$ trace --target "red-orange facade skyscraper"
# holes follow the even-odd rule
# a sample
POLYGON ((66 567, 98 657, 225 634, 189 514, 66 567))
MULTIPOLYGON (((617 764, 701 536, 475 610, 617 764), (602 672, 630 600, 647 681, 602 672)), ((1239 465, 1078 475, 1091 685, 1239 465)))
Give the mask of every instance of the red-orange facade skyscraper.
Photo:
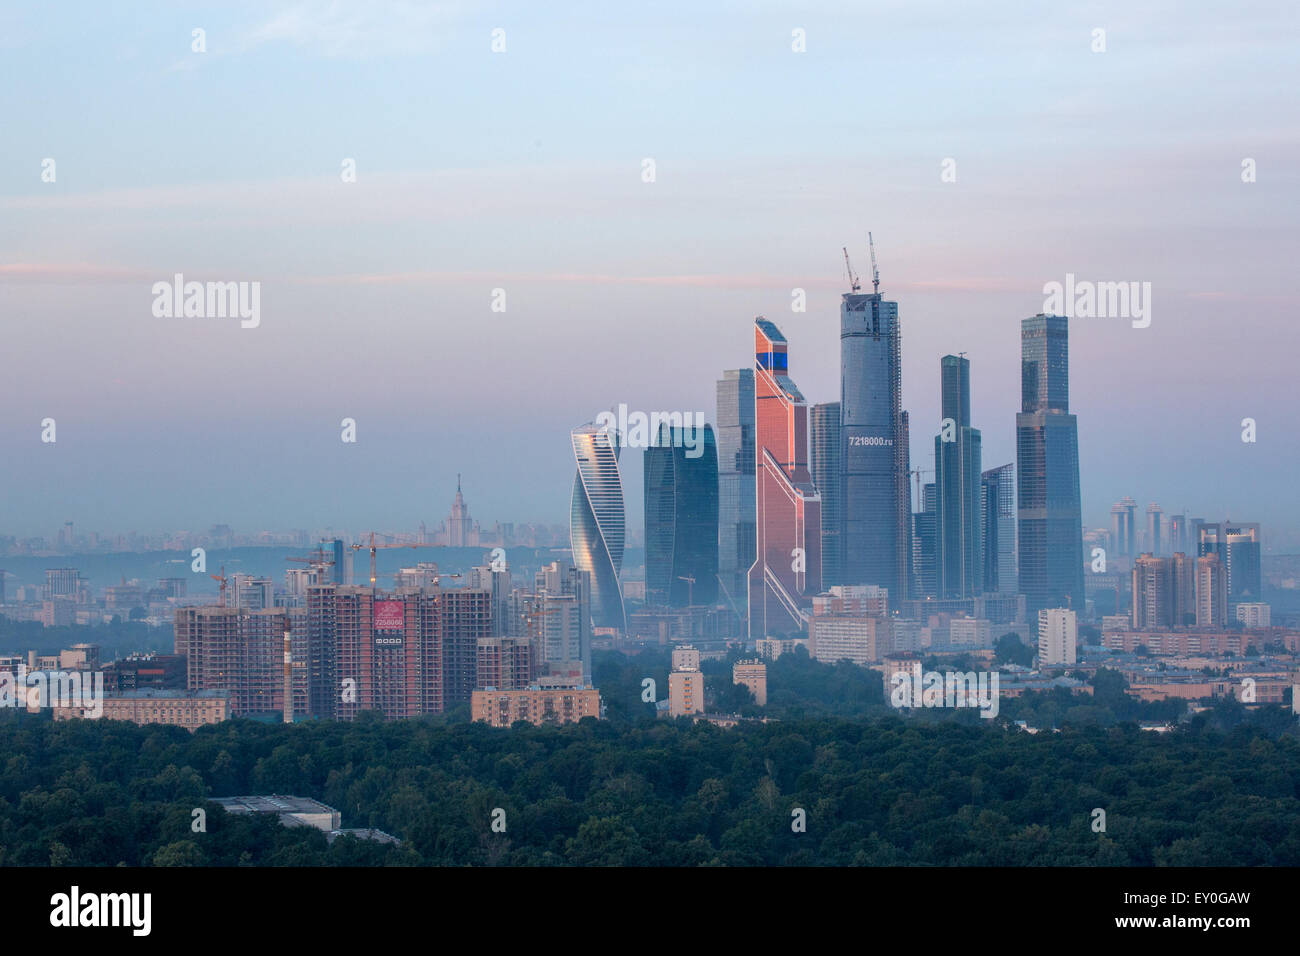
POLYGON ((755 322, 755 437, 757 500, 756 517, 757 557, 748 578, 749 630, 750 639, 795 634, 804 630, 812 596, 821 589, 821 502, 808 468, 808 409, 806 401, 788 374, 787 340, 772 322, 760 317, 755 322))

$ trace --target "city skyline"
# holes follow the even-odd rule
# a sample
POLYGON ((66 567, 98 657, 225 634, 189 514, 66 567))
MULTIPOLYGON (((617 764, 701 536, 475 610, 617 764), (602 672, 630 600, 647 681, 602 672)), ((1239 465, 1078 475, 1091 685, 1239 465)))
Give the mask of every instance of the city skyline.
MULTIPOLYGON (((940 407, 927 383, 937 355, 967 352, 987 461, 1013 460, 1017 322, 1043 309, 1044 285, 1070 276, 1153 284, 1152 324, 1082 318, 1072 328, 1085 523, 1104 528, 1110 503, 1127 494, 1190 514, 1251 514, 1275 541, 1300 542, 1300 509, 1282 478, 1298 464, 1289 433, 1287 340, 1298 146, 1282 84, 1258 83, 1261 69, 1293 76, 1294 17, 1251 2, 1232 7, 1232 28, 1259 39, 1248 48, 1226 43, 1220 17, 1107 9, 1108 52, 1091 52, 1092 22, 1074 11, 1032 21, 982 3, 947 12, 952 32, 935 35, 924 8, 891 3, 861 14, 818 5, 792 16, 774 5, 746 12, 692 11, 689 38, 640 11, 552 20, 527 9, 499 10, 508 51, 492 55, 489 18, 462 9, 324 10, 314 30, 302 9, 236 4, 198 24, 163 6, 130 31, 93 5, 2 14, 12 68, 43 77, 40 98, 0 90, 9 148, 0 160, 0 309, 6 316, 0 442, 6 450, 4 533, 47 534, 65 520, 108 530, 236 527, 413 527, 462 471, 479 513, 501 521, 563 522, 570 464, 556 437, 610 404, 710 411, 718 370, 747 366, 747 325, 760 313, 776 320, 803 356, 801 382, 811 405, 839 400, 835 340, 845 244, 860 265, 873 228, 883 276, 909 327, 902 363, 914 461, 925 461, 940 407), (151 287, 180 273, 201 281, 262 282, 260 325, 154 317, 151 287), (853 122, 826 88, 853 89, 856 35, 886 35, 869 124, 853 122), (1251 370, 1200 390, 1206 354, 1251 370), (421 110, 426 89, 439 90, 437 130, 400 121, 421 110), (980 46, 1025 51, 989 67, 980 46), (57 445, 39 443, 44 418, 58 420, 57 445), (339 442, 341 419, 357 421, 357 444, 339 442), (1246 417, 1259 422, 1258 443, 1239 441, 1246 417), (207 29, 207 53, 191 52, 191 30, 207 29), (938 43, 939 71, 912 45, 938 43), (790 51, 792 28, 807 30, 807 52, 790 51), (790 311, 793 289, 806 291, 806 313, 790 311), (41 181, 43 159, 57 161, 57 180, 41 181), (536 350, 505 349, 527 330, 536 350), (256 487, 234 462, 257 462, 256 487), (347 158, 356 160, 356 182, 339 178, 347 158), (1258 164, 1256 181, 1242 182, 1245 158, 1258 164), (643 159, 656 161, 655 182, 642 181, 643 159), (506 312, 491 311, 496 288, 507 294, 506 312), (89 30, 95 44, 67 44, 89 30)), ((640 513, 639 456, 629 456, 629 512, 640 513)))

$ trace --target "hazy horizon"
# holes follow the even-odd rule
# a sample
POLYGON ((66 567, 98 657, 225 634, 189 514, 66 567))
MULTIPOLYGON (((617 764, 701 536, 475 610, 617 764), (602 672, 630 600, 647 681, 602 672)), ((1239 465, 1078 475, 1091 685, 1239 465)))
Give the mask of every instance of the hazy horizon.
MULTIPOLYGON (((562 12, 506 3, 361 3, 231 4, 216 13, 142 3, 129 22, 92 4, 0 12, 0 45, 14 80, 0 91, 8 148, 0 156, 0 441, 6 449, 0 534, 53 537, 64 521, 102 533, 313 528, 433 529, 447 514, 459 474, 475 520, 567 524, 574 465, 567 433, 609 407, 714 413, 714 384, 725 369, 751 366, 754 316, 772 319, 789 339, 791 376, 811 403, 839 400, 838 296, 847 289, 841 246, 868 283, 867 230, 874 232, 883 294, 899 303, 912 468, 933 468, 941 356, 964 351, 971 362, 972 424, 983 432, 983 469, 1015 461, 1014 424, 1020 401, 1020 320, 1043 310, 1043 284, 1066 279, 1152 283, 1151 327, 1116 318, 1071 320, 1071 407, 1078 419, 1085 526, 1108 527, 1110 504, 1124 496, 1214 520, 1260 521, 1267 551, 1300 545, 1300 508, 1287 478, 1298 466, 1293 335, 1300 145, 1293 109, 1300 13, 1266 4, 1069 4, 1030 15, 1019 5, 975 3, 953 10, 900 1, 857 13, 838 3, 666 5, 653 11, 579 3, 562 12), (261 320, 155 318, 152 287, 180 272, 188 281, 261 282, 261 320), (342 418, 356 419, 357 443, 340 442, 342 418), (791 289, 806 289, 807 312, 791 312, 791 289), (57 420, 57 443, 40 442, 44 418, 57 420), (1242 419, 1257 421, 1258 441, 1241 442, 1242 419), (1094 28, 1106 29, 1106 53, 1091 52, 1094 28), (205 29, 206 53, 191 52, 193 29, 205 29), (791 51, 793 29, 806 30, 806 53, 791 51), (506 290, 506 312, 492 312, 493 289, 506 290), (492 53, 493 29, 505 30, 506 52, 492 53), (44 159, 57 161, 55 182, 41 181, 44 159), (1257 182, 1241 181, 1246 158, 1256 161, 1257 182), (947 158, 956 160, 956 182, 940 179, 947 158), (655 160, 655 182, 642 181, 643 159, 655 160)), ((642 526, 640 452, 622 459, 629 528, 642 526)))

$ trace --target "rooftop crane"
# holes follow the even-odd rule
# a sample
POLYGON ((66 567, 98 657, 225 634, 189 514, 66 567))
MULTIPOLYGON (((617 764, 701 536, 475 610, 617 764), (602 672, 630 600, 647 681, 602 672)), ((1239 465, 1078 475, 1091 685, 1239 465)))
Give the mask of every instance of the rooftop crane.
POLYGON ((221 568, 221 575, 209 575, 213 579, 219 581, 219 606, 226 607, 227 578, 224 573, 224 564, 221 568))
POLYGON ((879 284, 879 276, 874 249, 874 242, 871 232, 869 232, 869 244, 872 269, 873 293, 878 294, 879 284))
POLYGON ((858 278, 854 273, 852 269, 848 253, 846 247, 842 247, 847 270, 851 285, 851 291, 855 293, 860 292, 860 283, 858 278))
POLYGON ((370 540, 369 545, 357 543, 348 546, 354 551, 367 547, 370 555, 370 586, 373 590, 376 585, 376 554, 378 549, 410 548, 408 549, 442 547, 441 545, 412 543, 391 543, 375 544, 375 532, 370 532, 370 540))

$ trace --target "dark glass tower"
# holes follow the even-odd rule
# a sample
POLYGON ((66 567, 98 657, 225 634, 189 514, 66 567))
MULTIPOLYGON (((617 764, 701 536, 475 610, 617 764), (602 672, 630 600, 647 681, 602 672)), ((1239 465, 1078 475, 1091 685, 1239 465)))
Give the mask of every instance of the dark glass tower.
POLYGON ((940 598, 967 598, 981 594, 983 586, 983 516, 981 508, 981 433, 970 426, 969 360, 948 354, 941 359, 941 433, 935 439, 936 485, 938 521, 937 538, 937 591, 940 598))
POLYGON ((841 448, 839 403, 825 403, 812 407, 810 417, 810 469, 813 483, 821 498, 822 548, 822 588, 826 588, 844 583, 841 579, 841 563, 842 559, 840 530, 842 522, 840 479, 840 458, 841 448))
POLYGON ((911 573, 911 541, 912 520, 909 485, 908 421, 901 402, 901 333, 896 302, 886 302, 881 294, 849 293, 841 297, 841 473, 840 572, 843 585, 870 584, 888 588, 891 606, 908 597, 911 573))
POLYGON ((1084 605, 1083 564, 1080 481, 1076 417, 1068 412, 1068 319, 1040 314, 1022 321, 1022 412, 1017 415, 1017 459, 1019 582, 1029 613, 1045 608, 1069 607, 1082 612, 1084 605))
POLYGON ((985 525, 984 530, 984 593, 1018 594, 1016 540, 1016 509, 1014 465, 1007 464, 983 472, 985 525))
POLYGON ((936 595, 937 585, 937 530, 936 487, 934 483, 927 483, 921 492, 921 510, 913 515, 914 578, 916 597, 932 597, 936 595))
POLYGON ((683 440, 682 429, 662 425, 655 444, 646 449, 644 468, 644 496, 646 543, 646 588, 648 601, 675 607, 716 604, 718 597, 718 466, 717 447, 712 427, 706 424, 701 433, 692 436, 692 442, 698 442, 699 456, 692 458, 683 440))
POLYGON ((717 381, 716 405, 718 465, 718 572, 723 601, 743 619, 746 613, 748 572, 756 557, 756 479, 754 370, 747 368, 724 371, 723 378, 717 381))

